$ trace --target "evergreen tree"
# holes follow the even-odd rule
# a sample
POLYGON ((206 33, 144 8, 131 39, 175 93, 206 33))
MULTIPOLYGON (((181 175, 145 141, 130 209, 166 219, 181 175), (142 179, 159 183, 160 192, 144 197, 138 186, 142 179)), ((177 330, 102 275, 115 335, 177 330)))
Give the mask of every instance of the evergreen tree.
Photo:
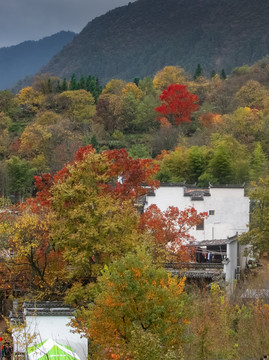
POLYGON ((68 90, 68 85, 66 79, 65 77, 62 83, 61 90, 63 92, 68 90))
POLYGON ((75 74, 73 74, 71 78, 71 80, 69 86, 69 90, 77 90, 77 82, 75 74))
POLYGON ((224 69, 222 69, 220 76, 221 79, 225 80, 227 77, 224 69))
POLYGON ((93 87, 93 78, 90 74, 86 79, 86 90, 92 93, 93 87))
POLYGON ((83 76, 82 75, 77 85, 77 89, 84 89, 85 91, 86 87, 86 83, 85 80, 83 76))
POLYGON ((86 90, 90 92, 93 96, 95 100, 95 104, 96 103, 98 98, 102 91, 102 87, 100 86, 98 78, 96 78, 93 76, 89 75, 86 80, 86 90))
POLYGON ((216 75, 217 74, 215 70, 213 69, 210 74, 210 78, 214 78, 216 75))
POLYGON ((90 139, 90 143, 93 147, 94 148, 97 150, 99 146, 99 144, 95 134, 93 134, 90 139))
POLYGON ((50 77, 49 79, 48 77, 47 84, 48 93, 52 93, 53 92, 52 89, 52 85, 50 77))
POLYGON ((95 99, 96 102, 96 82, 94 77, 90 75, 89 75, 86 80, 86 90, 92 94, 95 99))
POLYGON ((138 87, 139 83, 140 79, 137 77, 135 77, 133 81, 138 87))
POLYGON ((102 86, 101 86, 98 78, 96 76, 95 80, 96 86, 96 94, 97 100, 100 95, 102 91, 102 86))
POLYGON ((203 70, 200 64, 198 64, 195 71, 193 78, 195 80, 203 75, 203 70))
POLYGON ((56 89, 56 93, 58 93, 62 92, 62 88, 60 83, 60 79, 59 81, 58 79, 56 89))

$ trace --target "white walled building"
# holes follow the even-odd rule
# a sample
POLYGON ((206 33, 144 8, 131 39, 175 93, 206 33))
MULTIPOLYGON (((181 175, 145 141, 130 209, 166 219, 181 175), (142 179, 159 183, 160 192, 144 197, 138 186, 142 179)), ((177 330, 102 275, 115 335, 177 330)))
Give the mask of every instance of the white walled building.
POLYGON ((245 194, 245 190, 243 186, 211 186, 208 188, 199 188, 177 184, 163 184, 157 189, 147 195, 145 209, 154 203, 164 212, 170 206, 174 206, 179 208, 179 210, 184 210, 190 207, 194 207, 198 213, 203 212, 207 212, 208 216, 203 223, 188 232, 194 238, 197 245, 209 249, 219 248, 221 252, 225 247, 225 254, 224 271, 226 281, 230 282, 236 279, 239 269, 244 269, 248 260, 244 253, 246 246, 238 245, 237 236, 248 230, 250 200, 245 194))
POLYGON ((245 195, 244 187, 235 187, 230 186, 224 187, 211 187, 208 189, 203 189, 192 187, 187 187, 183 185, 164 184, 154 191, 155 196, 147 196, 146 200, 147 202, 145 208, 149 207, 150 205, 155 204, 164 212, 170 206, 178 207, 181 211, 189 207, 193 207, 199 212, 208 212, 208 218, 204 220, 204 226, 199 226, 198 229, 194 228, 189 233, 198 241, 207 240, 224 239, 248 231, 249 215, 249 199, 245 195))
MULTIPOLYGON (((75 353, 79 356, 80 360, 87 360, 88 356, 88 339, 75 332, 74 334, 74 329, 71 327, 70 322, 73 317, 73 309, 65 306, 59 302, 53 302, 48 301, 44 302, 25 302, 23 306, 23 314, 16 314, 16 304, 15 304, 11 318, 12 323, 24 323, 26 327, 19 327, 19 331, 12 331, 14 354, 26 354, 26 349, 30 346, 36 345, 50 338, 62 345, 70 346, 75 353)), ((24 355, 20 357, 24 360, 24 355)))

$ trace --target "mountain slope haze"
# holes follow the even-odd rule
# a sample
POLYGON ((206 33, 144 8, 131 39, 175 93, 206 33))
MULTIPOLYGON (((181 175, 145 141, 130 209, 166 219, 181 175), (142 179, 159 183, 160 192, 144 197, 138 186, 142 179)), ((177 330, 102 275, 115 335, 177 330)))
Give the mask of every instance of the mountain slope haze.
POLYGON ((254 2, 250 0, 138 0, 133 3, 113 10, 89 22, 79 35, 50 61, 42 70, 58 76, 70 78, 74 72, 77 76, 91 74, 97 76, 104 82, 114 78, 122 78, 128 80, 153 74, 165 65, 178 65, 193 73, 198 63, 208 72, 214 69, 219 72, 223 67, 227 73, 234 67, 253 63, 269 53, 269 1, 254 2))

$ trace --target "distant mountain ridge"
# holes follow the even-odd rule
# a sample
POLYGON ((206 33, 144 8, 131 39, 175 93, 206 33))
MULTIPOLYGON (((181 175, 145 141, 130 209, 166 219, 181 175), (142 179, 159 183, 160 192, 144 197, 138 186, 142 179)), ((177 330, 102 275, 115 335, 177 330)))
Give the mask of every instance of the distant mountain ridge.
POLYGON ((179 65, 192 73, 199 62, 206 72, 213 70, 220 71, 224 68, 227 73, 234 67, 253 63, 269 53, 269 1, 256 2, 251 0, 138 0, 128 5, 113 10, 91 21, 74 40, 55 56, 42 70, 58 76, 70 78, 73 72, 78 76, 91 74, 100 78, 103 82, 113 78, 122 78, 128 80, 153 74, 166 65, 179 65))
POLYGON ((14 85, 19 80, 26 77, 28 75, 33 75, 43 66, 58 52, 73 39, 76 34, 69 31, 63 31, 44 38, 38 41, 28 41, 9 47, 0 48, 0 90, 8 88, 14 85))

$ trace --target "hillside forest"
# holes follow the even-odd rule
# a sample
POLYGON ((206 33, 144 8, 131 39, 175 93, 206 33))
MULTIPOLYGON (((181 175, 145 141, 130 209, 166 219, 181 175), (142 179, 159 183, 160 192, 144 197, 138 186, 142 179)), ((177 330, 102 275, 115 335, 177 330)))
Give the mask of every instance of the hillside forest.
POLYGON ((105 150, 125 148, 132 158, 152 158, 161 166, 156 178, 163 182, 184 182, 201 186, 207 186, 209 182, 213 184, 239 184, 248 183, 266 174, 268 166, 269 145, 268 141, 269 123, 269 59, 265 58, 254 65, 235 68, 227 78, 225 73, 219 74, 212 73, 212 77, 208 79, 203 76, 203 70, 199 64, 194 75, 187 74, 182 68, 171 66, 163 68, 152 78, 136 79, 129 83, 119 79, 112 79, 102 89, 97 79, 93 76, 77 79, 73 76, 70 82, 45 75, 36 76, 32 86, 21 89, 15 96, 7 90, 0 91, 0 193, 3 198, 11 198, 12 202, 22 200, 33 193, 33 176, 48 172, 54 174, 73 158, 79 147, 91 144, 99 153, 105 150), (182 84, 186 86, 186 92, 196 96, 192 103, 196 103, 184 119, 180 113, 177 121, 177 110, 157 111, 163 102, 159 97, 172 84, 182 84))
POLYGON ((203 77, 203 68, 198 64, 194 75, 177 66, 167 66, 157 72, 153 78, 136 79, 128 83, 120 79, 112 79, 102 89, 97 78, 91 75, 77 79, 74 75, 70 81, 47 75, 36 76, 32 86, 23 88, 16 95, 6 90, 0 92, 0 205, 0 242, 1 246, 0 279, 1 296, 12 299, 51 300, 63 300, 77 310, 72 323, 75 331, 89 338, 91 344, 89 357, 96 360, 113 359, 123 360, 236 359, 259 358, 269 352, 269 306, 261 300, 249 302, 238 296, 229 297, 220 284, 212 284, 210 291, 206 285, 189 284, 185 278, 172 277, 164 268, 164 263, 175 261, 183 264, 195 258, 188 229, 201 223, 208 215, 191 208, 181 211, 173 206, 163 213, 154 205, 141 214, 139 200, 148 190, 157 188, 160 182, 182 182, 205 187, 209 185, 246 184, 251 198, 257 206, 253 206, 249 233, 242 236, 242 242, 251 242, 260 253, 269 250, 267 235, 269 227, 269 181, 268 172, 269 136, 269 58, 265 58, 254 64, 234 69, 230 75, 212 73, 210 78, 203 77))

